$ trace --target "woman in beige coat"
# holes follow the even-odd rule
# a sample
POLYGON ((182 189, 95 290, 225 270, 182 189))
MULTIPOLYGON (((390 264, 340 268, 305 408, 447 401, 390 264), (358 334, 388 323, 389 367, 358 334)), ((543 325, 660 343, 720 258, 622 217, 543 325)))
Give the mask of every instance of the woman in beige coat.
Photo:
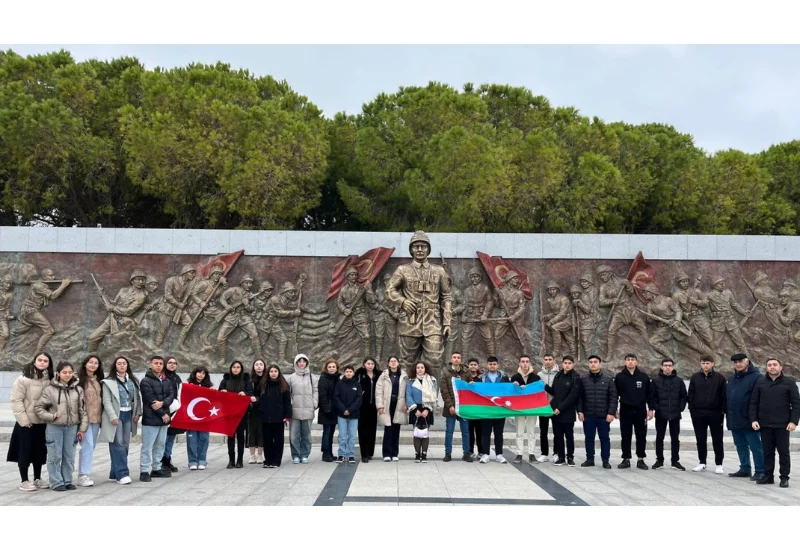
POLYGON ((35 406, 36 415, 46 422, 47 465, 50 484, 54 491, 74 490, 76 487, 72 482, 77 441, 82 441, 88 427, 88 421, 83 390, 79 384, 78 378, 74 376, 73 366, 67 362, 60 362, 56 369, 56 376, 43 391, 35 406))
POLYGON ((406 388, 408 381, 408 375, 400 368, 398 357, 390 356, 388 362, 388 368, 382 372, 376 384, 375 397, 375 404, 378 411, 378 426, 384 426, 384 432, 382 448, 383 462, 398 461, 400 432, 402 424, 407 423, 406 388))
POLYGON ((101 438, 109 443, 109 449, 111 461, 111 468, 109 479, 115 480, 122 485, 130 484, 131 480, 128 465, 128 452, 131 438, 136 435, 139 419, 142 413, 142 401, 139 382, 130 370, 128 358, 120 356, 113 361, 108 374, 102 381, 103 410, 100 429, 101 438))
POLYGON ((42 466, 47 462, 47 451, 45 437, 46 425, 36 414, 34 408, 43 391, 54 377, 52 358, 46 353, 40 353, 23 369, 23 373, 14 383, 11 396, 11 406, 15 421, 7 457, 7 462, 17 462, 21 478, 20 491, 31 492, 40 489, 46 489, 50 486, 41 479, 42 466), (28 476, 28 468, 33 465, 34 482, 30 482, 28 476))

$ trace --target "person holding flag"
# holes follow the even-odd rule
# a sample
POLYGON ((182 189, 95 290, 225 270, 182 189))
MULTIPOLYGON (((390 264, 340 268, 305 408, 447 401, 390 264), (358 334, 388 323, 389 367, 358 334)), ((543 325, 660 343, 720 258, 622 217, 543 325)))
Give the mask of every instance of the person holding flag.
POLYGON ((458 423, 462 439, 463 461, 473 462, 469 445, 469 428, 468 421, 455 415, 455 400, 452 379, 457 378, 464 380, 469 379, 469 371, 462 364, 462 354, 458 351, 452 351, 449 367, 444 369, 441 378, 440 387, 443 403, 442 414, 445 419, 445 454, 443 462, 451 461, 453 437, 456 422, 458 423))
MULTIPOLYGON (((489 460, 489 453, 491 436, 494 432, 494 438, 496 462, 506 465, 507 461, 503 455, 503 439, 505 423, 505 417, 499 418, 484 419, 482 423, 482 429, 483 447, 486 452, 480 459, 480 463, 486 464, 489 460)), ((481 375, 481 383, 510 383, 510 378, 499 370, 499 364, 496 356, 489 356, 487 359, 487 371, 481 375)))
MULTIPOLYGON (((516 426, 516 438, 517 454, 513 463, 521 463, 524 452, 525 435, 527 431, 527 436, 529 456, 529 462, 532 464, 536 462, 534 454, 534 445, 536 424, 537 416, 520 416, 515 418, 516 426)), ((519 359, 518 366, 518 371, 511 378, 511 382, 520 387, 524 387, 528 384, 542 380, 539 376, 533 372, 533 368, 531 362, 530 357, 526 355, 522 355, 519 359)))
MULTIPOLYGON (((225 373, 219 387, 219 391, 224 392, 230 392, 242 396, 248 396, 252 403, 257 400, 253 395, 254 391, 252 382, 248 373, 244 372, 243 364, 236 359, 229 367, 229 373, 225 373)), ((243 468, 243 457, 245 445, 247 420, 243 417, 238 425, 234 435, 228 437, 227 441, 229 461, 226 469, 243 468), (234 462, 234 439, 236 439, 236 459, 234 462)))
MULTIPOLYGON (((193 471, 198 470, 205 470, 207 465, 207 452, 210 438, 208 432, 193 430, 187 430, 186 435, 187 451, 189 470, 193 471)), ((210 389, 213 385, 207 367, 197 367, 191 372, 187 383, 210 389)))
POLYGON ((268 368, 267 376, 263 377, 257 390, 259 397, 259 409, 261 413, 264 448, 264 468, 275 468, 280 467, 284 448, 284 425, 292 419, 292 404, 290 388, 279 367, 276 363, 271 363, 268 368))

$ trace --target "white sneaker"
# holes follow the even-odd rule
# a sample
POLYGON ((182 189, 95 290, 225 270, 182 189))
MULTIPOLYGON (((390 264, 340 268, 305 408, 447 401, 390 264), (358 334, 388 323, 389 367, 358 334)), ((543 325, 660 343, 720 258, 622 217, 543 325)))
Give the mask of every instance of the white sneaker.
POLYGON ((715 469, 715 473, 718 474, 724 474, 724 470, 722 465, 717 465, 715 469))
POLYGON ((20 484, 19 489, 20 491, 27 492, 34 492, 38 490, 38 488, 33 484, 28 481, 25 481, 20 484))
POLYGON ((699 464, 695 467, 694 467, 692 471, 697 472, 701 472, 707 469, 705 464, 699 464))
POLYGON ((48 489, 50 488, 49 483, 44 481, 44 480, 39 479, 35 479, 33 483, 36 488, 39 489, 48 489))
POLYGON ((204 470, 206 469, 206 465, 199 465, 198 468, 198 470, 204 470))
POLYGON ((396 457, 392 457, 392 461, 394 462, 398 462, 399 461, 399 457, 395 456, 396 457))
POLYGON ((307 457, 303 457, 302 459, 301 457, 301 463, 304 464, 308 464, 309 462, 308 458, 307 457))
POLYGON ((249 464, 256 464, 256 460, 255 455, 250 455, 250 457, 248 463, 249 464))
POLYGON ((505 464, 507 463, 507 461, 504 457, 503 455, 498 455, 497 457, 496 455, 496 460, 498 463, 505 464))
POLYGON ((549 458, 548 455, 540 455, 539 459, 538 457, 538 462, 540 463, 544 463, 549 462, 549 458))
POLYGON ((126 476, 116 482, 121 485, 126 485, 131 483, 132 481, 130 477, 128 476, 126 476))
POLYGON ((392 458, 390 457, 384 457, 383 460, 385 462, 391 462, 392 460, 392 458))
POLYGON ((258 455, 256 459, 256 464, 263 464, 264 460, 263 459, 263 455, 258 455))
POLYGON ((88 475, 80 475, 77 482, 77 486, 82 487, 90 487, 94 485, 94 481, 90 479, 88 475))
POLYGON ((489 455, 483 454, 485 455, 481 455, 479 462, 483 464, 487 464, 489 460, 489 455))
POLYGON ((292 463, 295 464, 300 464, 300 459, 299 457, 295 457, 292 459, 292 463))
POLYGON ((190 471, 196 471, 198 468, 198 466, 193 464, 194 465, 190 465, 189 468, 190 471))

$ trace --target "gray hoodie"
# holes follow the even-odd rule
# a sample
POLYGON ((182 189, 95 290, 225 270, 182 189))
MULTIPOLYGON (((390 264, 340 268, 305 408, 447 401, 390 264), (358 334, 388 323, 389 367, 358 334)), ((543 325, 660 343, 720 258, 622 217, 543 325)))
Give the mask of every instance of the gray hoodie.
MULTIPOLYGON (((558 365, 554 365, 554 367, 549 371, 543 368, 541 368, 538 374, 541 380, 547 385, 552 386, 555 376, 560 370, 558 365)), ((547 392, 548 402, 552 401, 552 395, 547 392)))
POLYGON ((297 364, 300 358, 304 358, 308 363, 308 357, 303 354, 298 354, 294 359, 294 373, 288 376, 287 381, 290 388, 292 400, 292 420, 313 420, 315 411, 318 407, 318 384, 319 376, 311 374, 310 367, 310 362, 305 369, 300 369, 297 364))

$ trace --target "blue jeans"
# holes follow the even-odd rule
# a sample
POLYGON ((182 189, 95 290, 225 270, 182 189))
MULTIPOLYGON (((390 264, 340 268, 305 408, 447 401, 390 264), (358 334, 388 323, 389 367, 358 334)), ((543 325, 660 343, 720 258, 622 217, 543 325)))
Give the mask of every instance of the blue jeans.
POLYGON ((48 424, 45 430, 47 451, 47 468, 51 488, 72 484, 77 438, 78 426, 61 426, 48 424))
POLYGON ((610 426, 605 417, 584 417, 583 427, 585 435, 585 445, 588 460, 594 460, 595 454, 595 434, 599 435, 601 446, 601 458, 604 463, 610 460, 610 426))
POLYGON ((333 455, 332 450, 333 438, 337 425, 333 424, 323 424, 323 429, 321 445, 321 452, 324 457, 332 457, 333 455))
POLYGON ((764 455, 762 443, 759 433, 752 430, 745 429, 743 430, 732 430, 733 437, 740 462, 740 471, 751 473, 750 452, 753 454, 753 464, 755 468, 755 474, 764 474, 765 470, 764 455))
POLYGON ((456 420, 458 421, 462 440, 462 447, 463 453, 470 453, 470 448, 469 443, 470 439, 469 434, 469 426, 468 421, 459 417, 451 416, 445 418, 445 453, 452 454, 453 438, 456 420))
POLYGON ((109 443, 109 448, 111 463, 110 479, 119 480, 130 475, 127 461, 130 441, 132 433, 132 411, 121 411, 119 414, 119 422, 116 428, 114 440, 109 443))
POLYGON ((100 423, 90 423, 82 441, 79 458, 79 475, 87 475, 91 474, 93 462, 93 455, 99 435, 100 423))
POLYGON ((339 444, 338 451, 338 456, 342 456, 346 458, 354 457, 354 451, 356 439, 358 423, 358 419, 349 419, 342 417, 338 417, 338 425, 339 433, 338 440, 339 444))
POLYGON ((207 465, 207 449, 208 451, 210 437, 208 432, 187 431, 186 434, 188 462, 189 466, 207 465))
POLYGON ((160 459, 163 455, 166 442, 168 426, 164 425, 162 426, 142 426, 142 443, 140 461, 140 472, 149 474, 154 469, 161 470, 161 465, 159 461, 156 468, 154 468, 153 457, 157 457, 160 459))
POLYGON ((292 458, 308 458, 312 449, 311 432, 311 419, 306 420, 290 419, 290 447, 292 458))
POLYGON ((165 459, 170 459, 172 455, 172 451, 177 434, 169 434, 168 432, 166 440, 163 457, 165 459))

